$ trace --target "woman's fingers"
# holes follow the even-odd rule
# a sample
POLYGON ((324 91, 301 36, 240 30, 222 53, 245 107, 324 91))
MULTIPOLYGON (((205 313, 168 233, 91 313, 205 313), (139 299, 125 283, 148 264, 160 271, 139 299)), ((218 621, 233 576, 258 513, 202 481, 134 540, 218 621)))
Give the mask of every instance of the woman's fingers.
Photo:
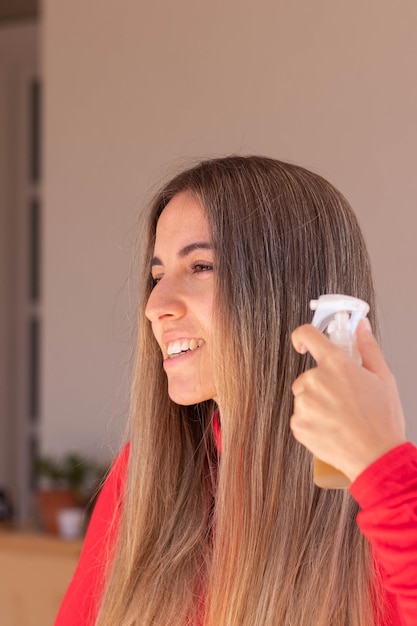
POLYGON ((357 345, 362 359, 362 363, 365 368, 383 378, 392 375, 386 363, 381 349, 377 341, 372 332, 369 320, 365 319, 359 323, 356 335, 357 345))
POLYGON ((317 362, 323 357, 327 355, 332 346, 329 347, 329 340, 316 328, 309 324, 304 324, 293 331, 292 336, 292 342, 296 351, 302 354, 309 352, 317 362))

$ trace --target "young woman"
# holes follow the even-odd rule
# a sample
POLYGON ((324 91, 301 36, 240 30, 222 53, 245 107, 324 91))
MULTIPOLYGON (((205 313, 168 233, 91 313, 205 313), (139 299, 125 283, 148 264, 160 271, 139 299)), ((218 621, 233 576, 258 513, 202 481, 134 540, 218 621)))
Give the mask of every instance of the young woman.
POLYGON ((394 380, 366 321, 358 329, 358 346, 364 363, 361 367, 310 325, 309 301, 329 292, 356 296, 370 303, 370 324, 377 326, 369 260, 357 221, 343 196, 322 178, 300 167, 261 157, 229 157, 204 162, 180 174, 161 189, 150 206, 144 236, 136 360, 134 369, 129 445, 121 452, 103 488, 89 528, 80 562, 56 621, 56 626, 170 626, 410 626, 417 623, 417 449, 405 439, 403 415, 394 380), (353 481, 349 490, 322 490, 312 484, 312 453, 337 467, 353 481))

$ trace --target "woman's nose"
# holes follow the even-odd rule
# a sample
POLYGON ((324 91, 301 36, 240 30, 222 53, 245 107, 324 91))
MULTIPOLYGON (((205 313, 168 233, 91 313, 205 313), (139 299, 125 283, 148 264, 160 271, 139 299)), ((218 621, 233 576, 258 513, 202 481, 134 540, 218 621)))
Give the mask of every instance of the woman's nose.
POLYGON ((156 284, 150 295, 146 306, 145 313, 146 317, 152 322, 154 322, 165 317, 179 318, 185 313, 185 302, 175 281, 168 278, 164 277, 160 282, 156 284))

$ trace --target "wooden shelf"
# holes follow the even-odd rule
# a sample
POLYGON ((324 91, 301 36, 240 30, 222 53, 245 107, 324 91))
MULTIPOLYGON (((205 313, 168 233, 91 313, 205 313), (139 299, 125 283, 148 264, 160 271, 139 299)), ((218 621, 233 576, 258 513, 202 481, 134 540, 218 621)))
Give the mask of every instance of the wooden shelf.
POLYGON ((2 623, 11 625, 28 626, 52 625, 79 558, 83 541, 66 541, 54 536, 25 531, 8 530, 0 528, 0 605, 2 609, 2 623))

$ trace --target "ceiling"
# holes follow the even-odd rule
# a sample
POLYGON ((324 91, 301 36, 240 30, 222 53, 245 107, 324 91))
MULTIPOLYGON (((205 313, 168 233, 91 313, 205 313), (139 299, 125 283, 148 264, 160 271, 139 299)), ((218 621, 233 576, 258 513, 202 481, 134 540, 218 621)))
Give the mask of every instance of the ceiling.
POLYGON ((0 23, 11 22, 22 19, 33 18, 39 16, 39 0, 0 0, 0 23))

